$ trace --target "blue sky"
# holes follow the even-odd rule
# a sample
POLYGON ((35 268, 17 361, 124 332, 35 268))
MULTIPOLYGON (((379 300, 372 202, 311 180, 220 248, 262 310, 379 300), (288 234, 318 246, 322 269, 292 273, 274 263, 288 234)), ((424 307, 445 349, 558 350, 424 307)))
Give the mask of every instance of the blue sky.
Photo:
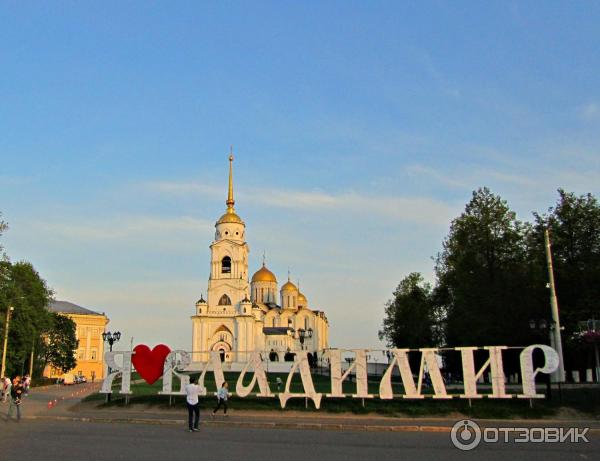
POLYGON ((258 269, 265 250, 269 267, 284 281, 288 266, 313 307, 328 312, 332 346, 381 347, 377 337, 385 303, 399 281, 411 271, 420 271, 431 281, 433 261, 452 218, 459 214, 475 188, 486 185, 506 199, 522 220, 556 202, 556 188, 600 195, 600 4, 589 2, 276 2, 4 2, 0 3, 0 209, 11 228, 2 240, 12 260, 30 260, 56 291, 56 297, 108 313, 112 328, 124 331, 125 340, 189 349, 194 301, 206 290, 213 225, 225 208, 228 149, 234 144, 236 208, 247 224, 252 267, 258 269))

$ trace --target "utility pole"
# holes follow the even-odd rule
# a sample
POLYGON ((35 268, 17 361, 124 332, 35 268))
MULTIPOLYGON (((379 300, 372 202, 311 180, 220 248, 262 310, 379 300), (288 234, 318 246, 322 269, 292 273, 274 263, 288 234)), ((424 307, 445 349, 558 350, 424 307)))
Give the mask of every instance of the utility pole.
POLYGON ((10 316, 15 307, 9 306, 7 308, 5 324, 4 339, 2 357, 2 362, 0 370, 0 377, 4 377, 6 368, 6 360, 7 346, 9 330, 10 316))
POLYGON ((34 339, 32 342, 32 347, 30 357, 29 372, 29 376, 32 380, 33 376, 33 368, 34 360, 35 340, 35 336, 34 339))
POLYGON ((555 382, 565 382, 565 376, 564 359, 562 345, 560 320, 559 319, 559 311, 556 293, 552 260, 551 247, 548 228, 546 228, 544 232, 545 246, 549 280, 551 310, 553 323, 553 346, 556 350, 559 356, 559 368, 553 375, 555 382))

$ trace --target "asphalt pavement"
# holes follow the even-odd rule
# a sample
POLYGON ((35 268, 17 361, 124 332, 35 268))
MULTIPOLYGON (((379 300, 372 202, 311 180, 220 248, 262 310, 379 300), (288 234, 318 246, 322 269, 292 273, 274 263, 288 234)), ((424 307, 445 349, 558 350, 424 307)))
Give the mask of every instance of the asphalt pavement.
MULTIPOLYGON (((437 418, 407 418, 391 417, 372 414, 366 415, 342 414, 319 412, 283 411, 275 409, 271 411, 242 411, 232 408, 227 418, 220 415, 213 419, 209 417, 212 408, 201 408, 201 425, 212 426, 246 428, 266 428, 343 431, 436 432, 449 432, 460 415, 437 418)), ((180 405, 175 405, 171 408, 135 405, 124 407, 98 407, 98 402, 82 402, 83 397, 99 390, 101 383, 89 383, 69 386, 55 385, 33 388, 28 397, 23 400, 22 411, 24 421, 36 420, 116 423, 134 423, 164 425, 187 425, 187 413, 185 408, 180 405)), ((482 427, 532 426, 589 427, 592 433, 600 436, 600 419, 587 420, 575 419, 558 420, 477 420, 482 427)), ((0 421, 6 418, 7 405, 0 405, 0 421)))
POLYGON ((283 459, 287 461, 396 459, 445 460, 483 459, 487 461, 504 460, 510 457, 511 461, 532 460, 579 460, 596 459, 600 443, 595 439, 589 443, 567 444, 522 444, 506 443, 484 444, 469 452, 463 452, 453 446, 447 433, 399 432, 339 432, 304 430, 203 427, 196 433, 190 433, 182 426, 113 423, 109 424, 62 421, 23 420, 19 422, 0 422, 0 459, 89 460, 203 460, 268 460, 283 459))
POLYGON ((394 418, 371 415, 362 416, 304 412, 287 412, 232 411, 231 416, 208 417, 210 410, 202 411, 200 432, 188 433, 185 408, 164 409, 137 407, 98 409, 95 403, 82 403, 80 399, 99 388, 97 384, 34 388, 23 404, 23 419, 19 422, 6 417, 7 405, 0 406, 0 460, 34 456, 49 460, 78 460, 113 459, 144 460, 185 459, 262 460, 266 459, 307 460, 402 459, 447 460, 472 458, 490 461, 511 457, 511 461, 528 460, 596 459, 600 441, 599 421, 479 421, 483 427, 537 426, 590 427, 589 443, 534 443, 518 444, 513 442, 482 443, 472 451, 461 451, 451 443, 450 430, 456 419, 450 418, 394 418))

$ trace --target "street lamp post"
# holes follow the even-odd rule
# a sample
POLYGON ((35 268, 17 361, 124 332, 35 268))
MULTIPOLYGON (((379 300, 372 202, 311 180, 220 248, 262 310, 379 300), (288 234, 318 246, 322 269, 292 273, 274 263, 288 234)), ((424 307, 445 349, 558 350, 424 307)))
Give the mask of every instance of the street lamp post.
MULTIPOLYGON (((118 331, 113 333, 109 332, 103 332, 102 335, 103 341, 108 343, 109 347, 109 351, 112 352, 113 346, 114 343, 119 341, 122 334, 118 331)), ((107 395, 107 401, 111 401, 111 395, 109 392, 107 395)), ((112 373, 111 372, 111 368, 107 367, 108 374, 112 373)))
POLYGON ((548 229, 545 229, 544 235, 549 282, 548 287, 550 290, 550 299, 552 318, 554 329, 552 332, 553 338, 553 345, 559 356, 559 368, 554 374, 555 380, 562 383, 565 382, 565 370, 562 344, 561 331, 562 329, 560 324, 558 302, 557 300, 551 250, 551 246, 548 229))
POLYGON ((9 328, 11 314, 14 310, 14 307, 8 306, 6 314, 5 327, 5 331, 2 356, 2 361, 0 373, 0 377, 5 377, 6 362, 7 344, 8 340, 9 328))
POLYGON ((304 345, 305 339, 309 339, 313 337, 313 332, 312 328, 308 328, 307 330, 301 328, 297 330, 291 329, 288 329, 288 333, 292 338, 297 339, 298 339, 301 345, 301 350, 305 349, 304 348, 304 345))
POLYGON ((102 333, 103 340, 104 342, 108 342, 109 346, 109 351, 112 352, 113 345, 114 343, 119 341, 121 336, 121 333, 117 331, 117 332, 112 333, 109 331, 110 332, 106 332, 102 333))

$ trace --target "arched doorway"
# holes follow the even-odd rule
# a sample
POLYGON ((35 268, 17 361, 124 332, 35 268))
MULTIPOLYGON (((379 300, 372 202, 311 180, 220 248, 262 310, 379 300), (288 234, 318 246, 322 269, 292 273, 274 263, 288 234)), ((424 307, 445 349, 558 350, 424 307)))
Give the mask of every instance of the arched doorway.
POLYGON ((233 360, 232 348, 230 344, 223 341, 219 341, 212 345, 211 350, 218 353, 221 362, 229 362, 233 360))
POLYGON ((269 360, 272 362, 278 362, 279 360, 278 354, 273 350, 271 350, 271 352, 269 354, 269 360))

